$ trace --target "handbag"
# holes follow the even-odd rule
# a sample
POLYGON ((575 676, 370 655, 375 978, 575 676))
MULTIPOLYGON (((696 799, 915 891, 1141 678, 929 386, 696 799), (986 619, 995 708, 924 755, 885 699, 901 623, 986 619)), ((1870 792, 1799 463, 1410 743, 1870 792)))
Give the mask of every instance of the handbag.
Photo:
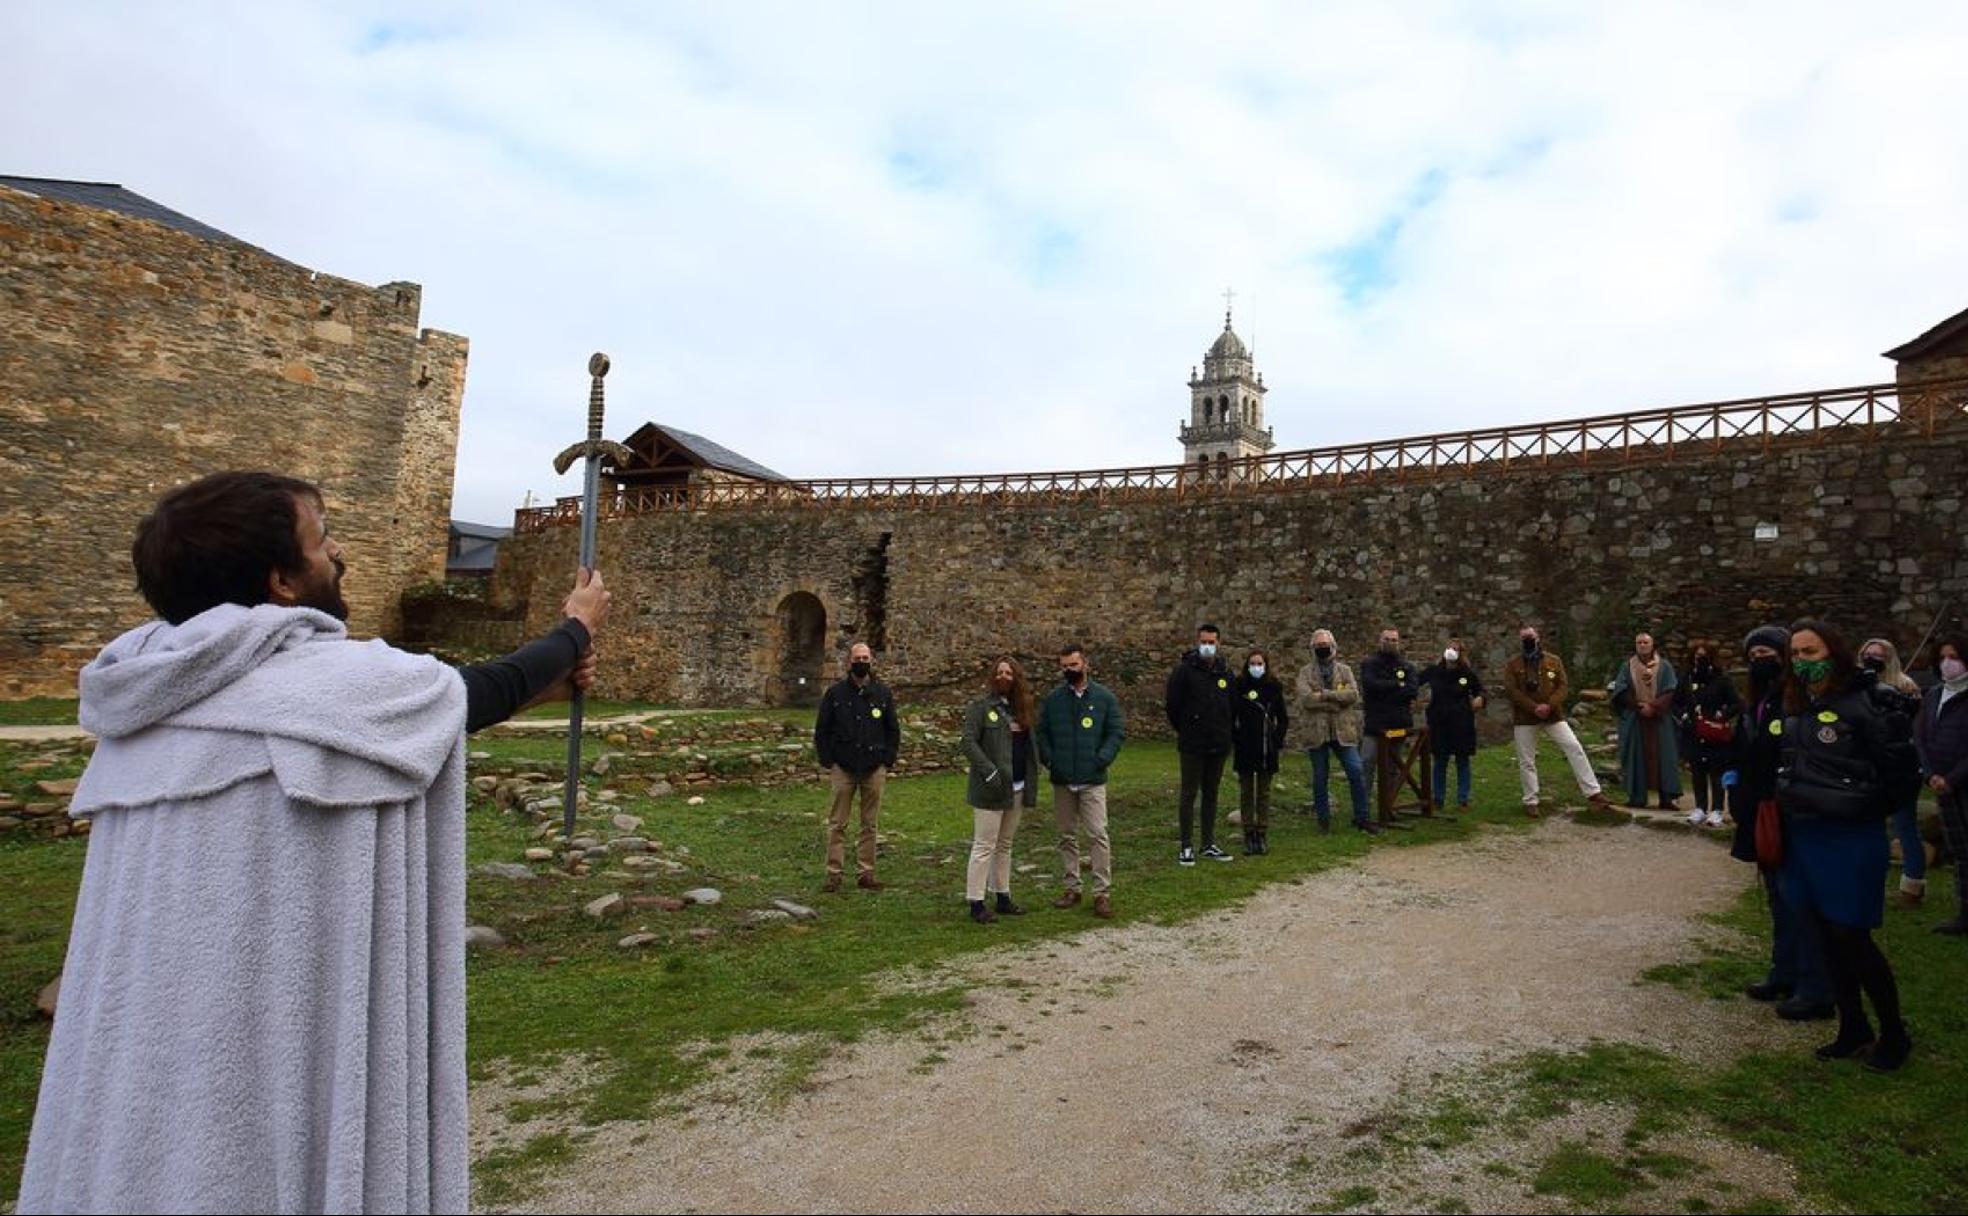
POLYGON ((1783 860, 1783 837, 1781 816, 1776 799, 1763 799, 1757 803, 1754 827, 1756 858, 1759 868, 1766 871, 1774 871, 1781 867, 1783 860))
POLYGON ((1695 721, 1695 734, 1698 740, 1705 743, 1724 744, 1734 741, 1736 723, 1732 720, 1712 720, 1697 714, 1695 721))

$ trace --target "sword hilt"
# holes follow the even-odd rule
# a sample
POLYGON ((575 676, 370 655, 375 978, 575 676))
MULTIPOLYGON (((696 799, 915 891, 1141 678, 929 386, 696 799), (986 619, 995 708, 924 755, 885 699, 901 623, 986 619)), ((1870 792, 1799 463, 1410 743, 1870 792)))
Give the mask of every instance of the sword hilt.
POLYGON ((610 362, 605 353, 597 352, 590 357, 589 368, 591 379, 587 437, 590 442, 599 441, 603 438, 604 394, 603 379, 609 370, 610 362))

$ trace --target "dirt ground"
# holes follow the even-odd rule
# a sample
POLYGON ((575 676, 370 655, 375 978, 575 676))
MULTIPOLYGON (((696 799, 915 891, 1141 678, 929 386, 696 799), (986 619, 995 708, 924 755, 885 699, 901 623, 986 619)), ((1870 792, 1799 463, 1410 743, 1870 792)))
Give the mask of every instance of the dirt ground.
MULTIPOLYGON (((690 1115, 600 1128, 576 1162, 524 1205, 538 1212, 1015 1211, 1303 1211, 1350 1190, 1355 1210, 1562 1210, 1564 1201, 1532 1192, 1528 1178, 1560 1139, 1618 1141, 1622 1112, 1587 1108, 1510 1143, 1479 1142, 1393 1171, 1346 1154, 1361 1122, 1429 1094, 1433 1082, 1541 1048, 1579 1049, 1597 1038, 1659 1047, 1689 1058, 1728 1059, 1749 1038, 1810 1040, 1810 1030, 1782 1026, 1749 1002, 1718 1002, 1635 978, 1652 964, 1689 959, 1700 935, 1719 931, 1695 919, 1733 900, 1752 876, 1711 841, 1679 833, 1552 822, 1529 834, 1497 833, 1461 846, 1377 850, 1363 863, 1272 888, 1236 909, 1178 928, 1128 924, 1062 941, 985 953, 960 965, 973 994, 956 1035, 879 1039, 833 1054, 810 1085, 779 1106, 758 1099, 741 1073, 694 1094, 690 1115)), ((1661 1146, 1695 1157, 1735 1192, 1789 1198, 1794 1185, 1783 1163, 1733 1146, 1723 1151, 1692 1128, 1686 1142, 1661 1146)), ((516 1134, 498 1116, 509 1095, 490 1085, 475 1093, 475 1135, 481 1150, 516 1134)))

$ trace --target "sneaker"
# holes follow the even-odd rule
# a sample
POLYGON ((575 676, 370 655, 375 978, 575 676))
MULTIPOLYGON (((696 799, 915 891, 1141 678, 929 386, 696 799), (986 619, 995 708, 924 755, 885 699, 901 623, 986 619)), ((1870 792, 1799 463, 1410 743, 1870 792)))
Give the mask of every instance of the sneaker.
POLYGON ((1183 847, 1178 853, 1178 864, 1187 867, 1193 867, 1196 862, 1196 856, 1194 850, 1189 847, 1183 847))
POLYGON ((1706 826, 1713 828, 1720 828, 1725 826, 1725 822, 1723 814, 1720 810, 1711 810, 1708 814, 1705 821, 1706 826))
POLYGON ((1202 850, 1201 856, 1214 861, 1228 862, 1235 859, 1215 844, 1210 844, 1202 850))
POLYGON ((1707 820, 1707 813, 1698 807, 1687 814, 1687 822, 1694 827, 1701 827, 1707 820))

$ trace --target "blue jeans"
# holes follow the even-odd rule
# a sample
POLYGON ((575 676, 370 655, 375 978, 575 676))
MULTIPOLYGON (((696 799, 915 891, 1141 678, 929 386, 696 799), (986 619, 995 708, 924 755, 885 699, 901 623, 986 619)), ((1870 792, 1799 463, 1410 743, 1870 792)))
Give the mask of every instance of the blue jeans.
POLYGON ((1893 833, 1900 843, 1903 857, 1902 877, 1914 881, 1924 881, 1926 869, 1925 847, 1919 829, 1917 809, 1919 800, 1917 791, 1907 804, 1895 811, 1891 821, 1893 833))
MULTIPOLYGON (((1438 752, 1433 756, 1433 779, 1434 801, 1439 806, 1447 805, 1446 792, 1447 770, 1451 758, 1449 754, 1438 752)), ((1471 795, 1471 757, 1466 755, 1455 755, 1457 772, 1458 804, 1468 805, 1471 795)))
POLYGON ((1337 752, 1350 787, 1353 823, 1360 824, 1368 823, 1367 794, 1363 764, 1357 748, 1330 741, 1327 745, 1306 749, 1311 765, 1315 808, 1319 823, 1330 822, 1330 808, 1328 786, 1331 753, 1337 752))
POLYGON ((1790 906, 1782 894, 1782 885, 1776 874, 1766 872, 1762 876, 1772 918, 1772 960, 1767 979, 1772 984, 1790 987, 1796 1000, 1830 1005, 1832 993, 1817 934, 1802 912, 1790 906))

